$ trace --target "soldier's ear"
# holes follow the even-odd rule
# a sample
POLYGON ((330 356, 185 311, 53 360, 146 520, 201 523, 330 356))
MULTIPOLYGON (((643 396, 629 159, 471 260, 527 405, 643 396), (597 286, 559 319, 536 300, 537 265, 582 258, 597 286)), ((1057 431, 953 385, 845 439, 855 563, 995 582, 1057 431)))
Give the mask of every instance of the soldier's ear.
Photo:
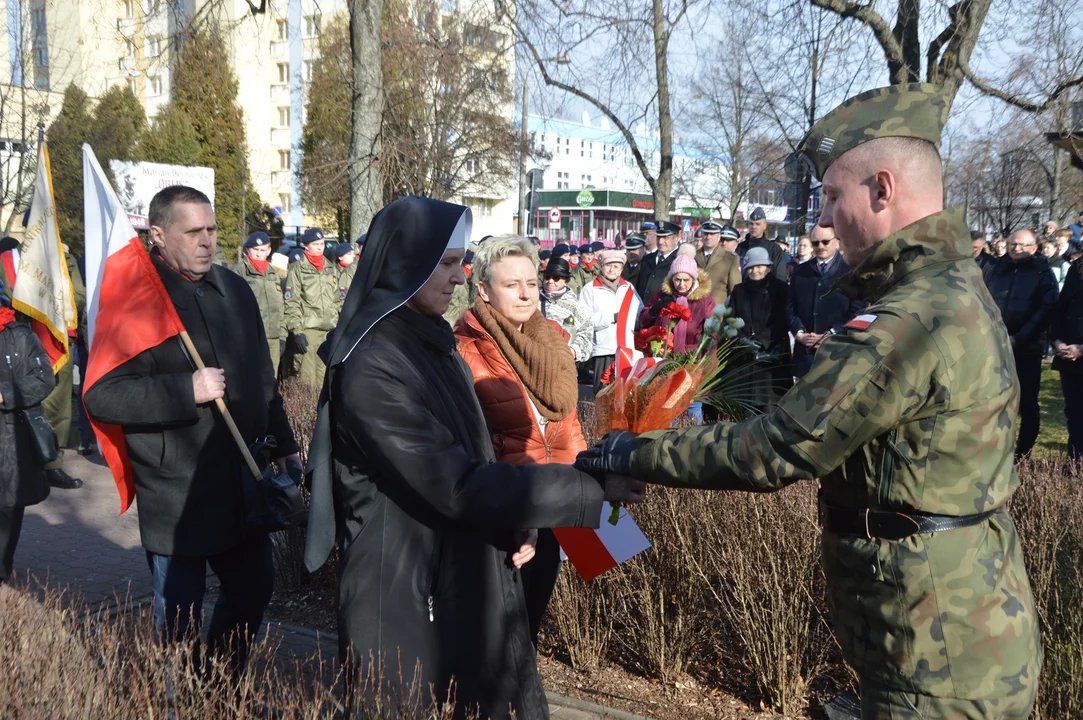
POLYGON ((897 179, 890 170, 884 169, 877 172, 872 178, 871 199, 873 212, 881 212, 895 203, 898 190, 897 179))

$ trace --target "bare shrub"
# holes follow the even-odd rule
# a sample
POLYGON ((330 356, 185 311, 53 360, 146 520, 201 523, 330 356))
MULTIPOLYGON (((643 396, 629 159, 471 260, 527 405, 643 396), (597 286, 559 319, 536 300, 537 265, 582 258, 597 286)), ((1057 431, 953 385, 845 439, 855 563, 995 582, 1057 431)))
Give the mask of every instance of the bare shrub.
POLYGON ((688 492, 682 498, 686 523, 679 527, 678 544, 713 604, 709 615, 725 624, 740 648, 740 661, 765 702, 785 714, 795 714, 807 704, 808 684, 826 668, 826 659, 833 644, 825 615, 825 582, 820 564, 819 535, 816 519, 815 489, 809 484, 799 484, 777 493, 759 495, 746 493, 688 492))
POLYGON ((579 671, 591 672, 604 665, 612 640, 614 631, 611 604, 615 598, 613 584, 606 574, 586 584, 574 569, 567 564, 561 570, 545 616, 555 645, 566 653, 573 668, 579 671))
POLYGON ((685 501, 689 492, 652 488, 650 502, 631 510, 637 522, 652 543, 652 549, 637 556, 611 573, 614 590, 612 602, 619 628, 617 638, 626 660, 643 673, 671 684, 689 669, 701 647, 704 627, 710 622, 702 613, 704 590, 685 549, 678 544, 679 527, 688 523, 685 501))
MULTIPOLYGON (((163 647, 156 641, 146 609, 123 607, 118 614, 105 609, 89 611, 46 589, 43 601, 23 589, 0 585, 0 664, 5 669, 0 684, 0 717, 37 718, 160 718, 224 720, 276 717, 320 720, 344 715, 345 703, 341 673, 331 669, 319 655, 286 662, 278 655, 278 637, 266 636, 250 648, 247 672, 234 676, 227 660, 211 660, 202 668, 190 660, 195 654, 190 642, 163 647)), ((420 669, 388 679, 371 663, 358 670, 353 684, 358 698, 352 717, 367 720, 450 720, 454 716, 453 693, 447 698, 433 698, 432 689, 420 683, 420 669)))
MULTIPOLYGON (((307 463, 307 457, 316 422, 319 391, 296 377, 290 377, 279 384, 286 413, 297 442, 302 463, 307 463)), ((301 586, 307 577, 307 572, 304 566, 304 550, 306 534, 304 528, 294 527, 270 535, 276 572, 276 586, 284 590, 293 590, 301 586)), ((307 503, 308 499, 307 489, 301 488, 307 503)))
POLYGON ((1039 718, 1064 718, 1083 717, 1083 496, 1079 493, 1083 483, 1083 467, 1050 460, 1035 460, 1021 463, 1018 470, 1023 483, 1012 499, 1012 513, 1017 525, 1041 623, 1044 657, 1035 716, 1039 718))

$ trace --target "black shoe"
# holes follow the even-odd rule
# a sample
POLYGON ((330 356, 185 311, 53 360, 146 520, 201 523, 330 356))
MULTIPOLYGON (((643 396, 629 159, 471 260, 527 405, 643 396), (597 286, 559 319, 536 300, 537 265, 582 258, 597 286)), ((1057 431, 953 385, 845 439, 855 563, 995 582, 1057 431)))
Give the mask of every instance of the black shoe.
POLYGON ((97 454, 97 449, 95 445, 91 444, 92 445, 79 445, 77 449, 78 454, 82 456, 91 456, 97 454))
POLYGON ((53 487, 61 489, 77 489, 83 486, 82 480, 69 476, 63 469, 50 469, 45 471, 48 484, 53 487))

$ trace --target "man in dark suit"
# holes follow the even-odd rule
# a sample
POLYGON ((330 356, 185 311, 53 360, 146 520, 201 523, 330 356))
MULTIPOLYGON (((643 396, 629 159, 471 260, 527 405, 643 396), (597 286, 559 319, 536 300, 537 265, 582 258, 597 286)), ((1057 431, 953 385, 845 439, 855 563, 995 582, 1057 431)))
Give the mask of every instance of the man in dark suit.
POLYGON ((717 305, 724 305, 735 286, 741 282, 741 272, 739 259, 736 255, 725 250, 722 246, 723 240, 736 241, 739 236, 735 228, 728 225, 723 226, 711 221, 706 221, 700 227, 703 243, 702 249, 696 254, 697 265, 706 271, 711 280, 711 293, 717 305))
POLYGON ((646 239, 641 233, 631 233, 625 238, 624 247, 627 257, 627 261, 622 272, 622 278, 634 287, 636 286, 646 251, 646 239))
POLYGON ((644 304, 659 291, 677 254, 677 249, 680 233, 680 227, 675 223, 659 219, 656 232, 658 241, 658 250, 653 255, 649 255, 643 260, 641 270, 635 288, 644 304))
POLYGON ((801 379, 811 368, 816 350, 827 336, 836 333, 866 305, 862 302, 854 301, 842 294, 831 290, 836 280, 847 274, 850 268, 838 251, 839 243, 833 229, 816 226, 810 236, 814 256, 807 261, 795 267, 789 286, 787 312, 789 327, 795 338, 793 357, 793 375, 801 379))
POLYGON ((134 476, 141 538, 152 574, 153 622, 163 643, 184 635, 199 636, 208 564, 219 580, 219 593, 207 635, 212 654, 230 654, 234 670, 243 667, 248 644, 258 632, 272 592, 274 572, 271 542, 266 533, 246 527, 241 474, 249 470, 214 402, 220 398, 226 403, 246 443, 272 434, 278 443, 270 456, 283 472, 289 467, 301 477, 297 447, 274 376, 263 323, 256 298, 244 279, 213 262, 217 229, 214 210, 205 194, 186 186, 172 186, 161 191, 151 200, 148 218, 154 245, 149 258, 193 343, 207 367, 198 370, 178 336, 145 351, 105 375, 83 395, 87 411, 93 418, 122 428, 134 476))

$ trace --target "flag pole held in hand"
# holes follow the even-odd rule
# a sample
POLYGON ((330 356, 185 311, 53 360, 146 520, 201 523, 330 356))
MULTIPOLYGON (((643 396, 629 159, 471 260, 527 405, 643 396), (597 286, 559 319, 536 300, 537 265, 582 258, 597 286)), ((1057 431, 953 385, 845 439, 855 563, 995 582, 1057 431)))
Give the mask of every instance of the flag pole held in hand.
MULTIPOLYGON (((222 398, 215 398, 215 403, 225 422, 236 444, 257 482, 262 479, 262 474, 248 448, 222 398)), ((182 331, 179 336, 197 368, 202 371, 206 366, 186 331, 182 331)))

